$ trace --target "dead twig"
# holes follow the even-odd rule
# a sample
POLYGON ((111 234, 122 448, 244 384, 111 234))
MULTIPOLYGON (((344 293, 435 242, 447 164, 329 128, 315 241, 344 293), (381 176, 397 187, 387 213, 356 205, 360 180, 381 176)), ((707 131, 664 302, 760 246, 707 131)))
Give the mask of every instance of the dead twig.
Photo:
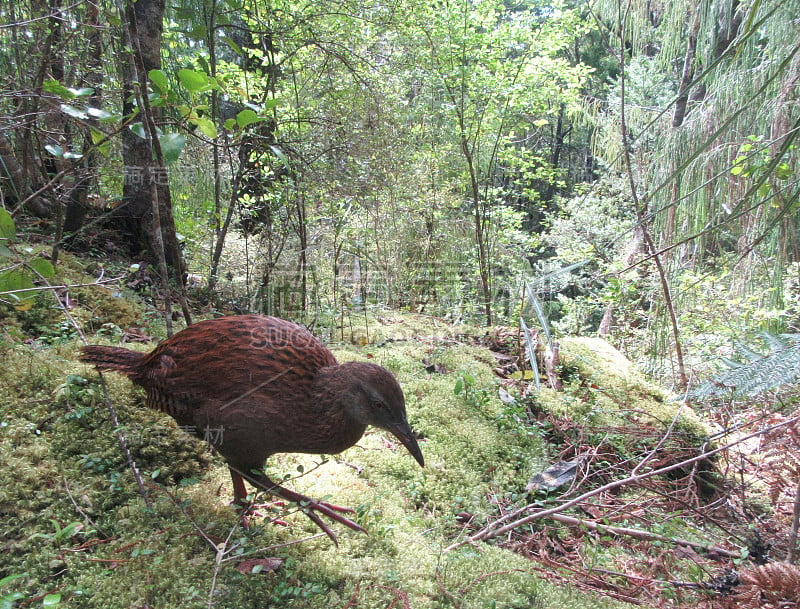
POLYGON ((584 527, 602 534, 608 534, 616 536, 625 536, 647 541, 655 541, 690 547, 697 550, 701 550, 732 558, 741 558, 741 552, 728 550, 714 544, 706 544, 678 538, 669 537, 634 528, 605 525, 591 520, 582 519, 561 514, 550 514, 550 519, 572 526, 584 527))
POLYGON ((86 523, 90 525, 98 532, 107 538, 109 537, 82 508, 78 505, 71 492, 66 477, 62 477, 64 487, 70 501, 75 509, 84 519, 86 523))
POLYGON ((800 526, 800 480, 798 483, 795 494, 793 511, 792 524, 789 542, 789 549, 787 555, 787 563, 794 564, 796 557, 798 537, 800 526))

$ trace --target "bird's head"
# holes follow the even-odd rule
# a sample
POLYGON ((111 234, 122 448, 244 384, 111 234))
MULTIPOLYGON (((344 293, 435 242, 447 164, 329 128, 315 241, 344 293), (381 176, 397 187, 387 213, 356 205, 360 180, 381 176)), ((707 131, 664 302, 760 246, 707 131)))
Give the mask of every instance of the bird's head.
POLYGON ((387 431, 396 436, 420 465, 424 467, 424 459, 414 434, 407 421, 404 396, 401 387, 393 375, 383 367, 371 363, 349 362, 340 366, 340 373, 347 378, 349 389, 345 408, 348 416, 364 425, 371 425, 387 431))

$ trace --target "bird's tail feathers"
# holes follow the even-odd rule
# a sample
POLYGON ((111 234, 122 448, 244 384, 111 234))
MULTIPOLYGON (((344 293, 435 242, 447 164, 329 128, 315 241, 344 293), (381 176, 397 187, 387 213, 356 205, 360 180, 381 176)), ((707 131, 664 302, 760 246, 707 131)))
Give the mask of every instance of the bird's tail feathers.
POLYGON ((123 348, 98 345, 83 346, 80 360, 93 365, 99 370, 109 370, 118 371, 128 375, 136 373, 139 365, 144 358, 145 354, 123 348))

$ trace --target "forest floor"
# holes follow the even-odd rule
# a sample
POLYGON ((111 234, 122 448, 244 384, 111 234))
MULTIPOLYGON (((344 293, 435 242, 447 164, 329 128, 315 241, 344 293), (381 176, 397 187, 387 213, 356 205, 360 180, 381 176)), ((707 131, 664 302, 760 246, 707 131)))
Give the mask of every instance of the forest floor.
MULTIPOLYGON (((762 403, 690 405, 647 380, 610 344, 595 338, 563 338, 557 365, 542 363, 552 374, 536 390, 517 330, 474 328, 416 314, 374 310, 327 321, 314 327, 341 360, 368 359, 389 368, 403 384, 411 423, 420 436, 427 467, 419 468, 400 446, 374 430, 356 446, 336 457, 281 455, 269 461, 268 470, 302 492, 356 508, 356 519, 369 534, 340 531, 338 548, 293 506, 264 502, 255 526, 244 531, 229 503, 232 493, 225 463, 167 418, 143 407, 143 395, 126 380, 108 373, 103 384, 94 371, 76 361, 81 330, 90 340, 149 351, 164 331, 156 311, 144 305, 140 292, 99 286, 42 294, 32 310, 2 313, 0 341, 0 529, 4 546, 0 558, 0 607, 61 606, 94 608, 197 607, 377 608, 680 607, 799 607, 800 569, 788 562, 800 464, 800 431, 793 403, 780 410, 762 403), (122 453, 123 443, 144 477, 141 490, 122 453)), ((60 270, 64 283, 90 283, 90 264, 67 257, 60 270)))

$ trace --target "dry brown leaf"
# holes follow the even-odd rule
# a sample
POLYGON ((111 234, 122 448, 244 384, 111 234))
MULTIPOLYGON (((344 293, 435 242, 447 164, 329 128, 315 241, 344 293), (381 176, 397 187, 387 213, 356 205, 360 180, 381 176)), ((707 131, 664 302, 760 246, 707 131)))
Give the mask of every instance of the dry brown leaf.
POLYGON ((278 569, 281 565, 283 560, 279 558, 263 558, 259 559, 250 559, 242 561, 236 565, 236 569, 243 574, 248 574, 269 573, 278 569))

